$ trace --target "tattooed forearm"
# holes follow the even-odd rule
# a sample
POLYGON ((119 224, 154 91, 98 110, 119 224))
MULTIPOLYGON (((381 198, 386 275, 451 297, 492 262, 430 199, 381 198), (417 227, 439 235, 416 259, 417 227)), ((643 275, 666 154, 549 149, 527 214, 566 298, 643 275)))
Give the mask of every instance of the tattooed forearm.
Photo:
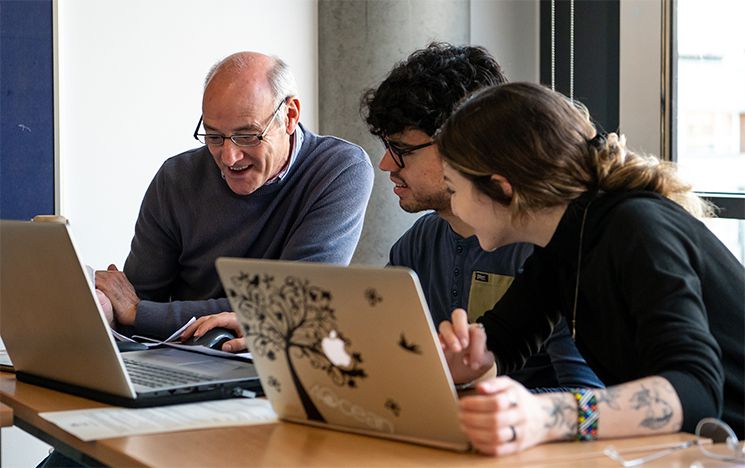
MULTIPOLYGON (((647 388, 644 384, 640 389, 632 394, 630 401, 632 409, 643 411, 645 414, 639 425, 648 429, 657 430, 661 429, 670 423, 673 417, 672 405, 661 396, 658 388, 647 388)), ((653 386, 658 387, 658 385, 653 386)))
POLYGON ((570 404, 565 397, 566 394, 560 394, 552 395, 548 394, 542 406, 547 416, 545 426, 550 432, 557 434, 557 439, 570 439, 574 438, 577 432, 577 408, 576 404, 570 404))
MULTIPOLYGON (((681 429, 684 412, 676 390, 670 382, 661 376, 651 376, 603 389, 591 389, 596 398, 598 419, 597 434, 599 438, 623 437, 675 432, 681 429)), ((541 400, 540 404, 541 424, 546 433, 542 440, 569 440, 575 438, 577 434, 578 407, 575 397, 570 393, 553 393, 540 395, 541 400)))
POLYGON ((604 404, 608 406, 609 408, 620 411, 622 409, 620 404, 618 400, 620 396, 621 390, 617 387, 608 387, 610 388, 594 390, 596 396, 596 400, 599 405, 604 404))

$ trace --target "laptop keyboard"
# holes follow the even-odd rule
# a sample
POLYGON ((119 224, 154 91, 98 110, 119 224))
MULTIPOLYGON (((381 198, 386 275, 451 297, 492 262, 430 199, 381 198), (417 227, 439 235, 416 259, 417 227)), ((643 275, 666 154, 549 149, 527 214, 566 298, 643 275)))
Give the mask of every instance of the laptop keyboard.
POLYGON ((208 381, 213 379, 207 376, 192 372, 177 370, 165 367, 141 362, 123 357, 124 362, 131 380, 135 384, 142 385, 151 388, 185 385, 208 381))

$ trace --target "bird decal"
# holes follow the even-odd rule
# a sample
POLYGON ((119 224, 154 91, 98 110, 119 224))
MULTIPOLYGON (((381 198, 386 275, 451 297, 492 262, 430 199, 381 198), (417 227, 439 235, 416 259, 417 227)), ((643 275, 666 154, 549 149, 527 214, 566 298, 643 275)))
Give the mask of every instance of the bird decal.
POLYGON ((400 334, 400 339, 398 343, 400 347, 409 352, 417 354, 422 354, 420 347, 416 344, 408 342, 403 332, 400 334))

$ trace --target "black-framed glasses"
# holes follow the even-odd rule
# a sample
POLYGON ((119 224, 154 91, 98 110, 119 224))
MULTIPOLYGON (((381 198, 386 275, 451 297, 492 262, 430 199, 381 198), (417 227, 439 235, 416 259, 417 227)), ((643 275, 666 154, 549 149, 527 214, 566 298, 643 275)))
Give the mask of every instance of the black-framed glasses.
POLYGON ((389 141, 385 136, 382 140, 385 147, 398 167, 405 168, 404 157, 418 150, 434 145, 434 140, 423 144, 411 146, 398 144, 389 141))
POLYGON ((201 115, 193 135, 194 138, 204 144, 211 146, 218 147, 223 145, 225 139, 230 139, 235 145, 243 147, 251 147, 259 145, 264 138, 273 123, 276 119, 278 113, 287 98, 285 98, 280 103, 272 115, 270 120, 262 131, 258 133, 236 134, 228 136, 224 136, 220 134, 208 133, 198 133, 204 117, 201 115))

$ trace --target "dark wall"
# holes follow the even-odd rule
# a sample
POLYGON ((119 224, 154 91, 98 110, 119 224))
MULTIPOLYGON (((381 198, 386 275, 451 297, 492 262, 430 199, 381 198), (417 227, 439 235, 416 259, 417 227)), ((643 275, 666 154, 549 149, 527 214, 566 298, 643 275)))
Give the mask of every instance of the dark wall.
MULTIPOLYGON (((587 106, 598 127, 602 130, 609 132, 617 130, 619 125, 619 63, 620 5, 619 0, 574 0, 574 98, 587 106)), ((570 89, 570 0, 555 0, 555 36, 556 90, 568 96, 570 89)), ((540 0, 540 79, 543 84, 550 86, 551 82, 551 0, 540 0)))
POLYGON ((48 0, 23 0, 19 1, 1 0, 0 5, 0 219, 28 219, 37 214, 54 214, 54 122, 52 1, 48 0))

